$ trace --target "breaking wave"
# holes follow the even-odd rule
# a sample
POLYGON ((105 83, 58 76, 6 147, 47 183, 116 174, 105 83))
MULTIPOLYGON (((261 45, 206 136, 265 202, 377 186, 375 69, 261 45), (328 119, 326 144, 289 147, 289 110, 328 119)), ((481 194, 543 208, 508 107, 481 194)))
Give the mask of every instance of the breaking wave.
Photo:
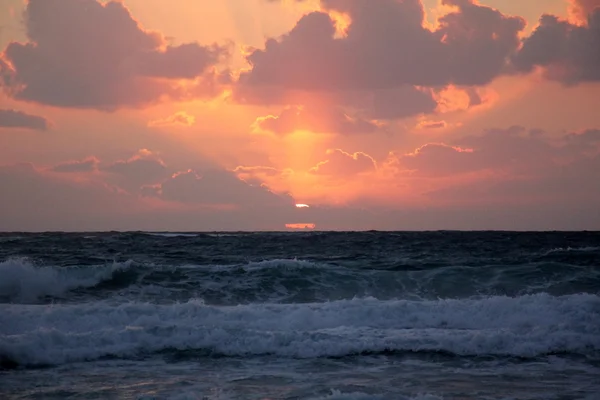
POLYGON ((144 303, 111 304, 106 302, 84 304, 32 305, 0 305, 0 357, 6 365, 51 365, 110 357, 125 358, 164 352, 176 353, 177 357, 217 355, 222 356, 243 356, 272 355, 297 358, 340 357, 360 354, 410 352, 440 352, 461 356, 497 356, 534 357, 556 353, 569 353, 598 356, 600 349, 600 296, 583 294, 554 297, 544 293, 517 297, 491 297, 475 299, 418 301, 398 300, 384 301, 368 298, 305 304, 256 304, 227 307, 208 306, 199 300, 167 305, 144 303))
POLYGON ((132 267, 132 261, 120 263, 116 262, 106 265, 78 267, 37 266, 26 258, 16 258, 0 262, 0 301, 25 303, 34 302, 46 296, 61 297, 70 291, 81 288, 89 288, 114 278, 116 274, 126 271, 132 267))

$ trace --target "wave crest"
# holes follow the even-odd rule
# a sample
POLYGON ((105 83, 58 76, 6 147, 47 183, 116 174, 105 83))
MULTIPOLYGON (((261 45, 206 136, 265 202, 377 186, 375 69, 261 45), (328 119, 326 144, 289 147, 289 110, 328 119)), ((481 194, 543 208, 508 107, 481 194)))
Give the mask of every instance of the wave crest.
POLYGON ((114 262, 110 264, 98 266, 73 267, 37 266, 25 258, 15 258, 0 262, 0 301, 16 303, 29 303, 34 302, 46 296, 59 297, 72 290, 92 287, 109 280, 113 279, 115 273, 128 270, 132 265, 133 261, 121 262, 114 262))

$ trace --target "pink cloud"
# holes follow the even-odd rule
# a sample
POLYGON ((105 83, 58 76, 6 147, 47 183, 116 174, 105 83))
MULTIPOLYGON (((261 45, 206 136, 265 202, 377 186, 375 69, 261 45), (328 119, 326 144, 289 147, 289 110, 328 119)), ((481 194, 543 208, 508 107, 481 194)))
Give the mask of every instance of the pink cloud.
POLYGON ((203 81, 216 79, 211 69, 227 54, 227 49, 216 45, 204 46, 197 43, 190 43, 178 46, 169 46, 159 33, 144 30, 121 2, 111 1, 105 4, 94 0, 29 0, 25 11, 24 20, 29 42, 25 43, 12 42, 8 45, 0 62, 0 83, 8 94, 16 99, 61 107, 88 108, 111 110, 121 107, 136 107, 157 102, 166 96, 176 99, 190 95, 170 80, 181 79, 194 80, 194 85, 211 88, 203 81))

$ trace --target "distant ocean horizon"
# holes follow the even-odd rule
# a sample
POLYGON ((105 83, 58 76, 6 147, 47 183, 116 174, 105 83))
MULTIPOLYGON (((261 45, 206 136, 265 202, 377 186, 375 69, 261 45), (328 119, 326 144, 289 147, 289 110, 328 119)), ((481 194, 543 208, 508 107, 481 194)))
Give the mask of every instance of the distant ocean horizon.
POLYGON ((214 231, 0 232, 0 398, 87 399, 400 399, 413 400, 516 399, 535 400, 598 399, 600 369, 600 231, 321 231, 317 230, 260 231, 214 231))

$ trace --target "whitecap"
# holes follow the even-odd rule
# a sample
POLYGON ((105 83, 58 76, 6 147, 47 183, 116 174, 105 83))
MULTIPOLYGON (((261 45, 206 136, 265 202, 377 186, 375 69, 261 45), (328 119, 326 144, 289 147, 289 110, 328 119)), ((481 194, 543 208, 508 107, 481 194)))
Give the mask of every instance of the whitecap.
POLYGON ((422 301, 392 300, 383 301, 371 298, 307 304, 255 304, 221 307, 206 305, 201 300, 165 305, 135 302, 117 305, 103 302, 82 304, 26 305, 0 305, 0 356, 22 364, 56 364, 95 359, 106 356, 127 357, 166 350, 181 351, 197 350, 228 356, 275 355, 283 357, 310 358, 384 352, 444 352, 462 356, 486 355, 532 357, 554 353, 598 354, 600 350, 600 296, 583 294, 554 297, 543 293, 517 297, 493 297, 474 299, 422 301))
POLYGON ((122 262, 124 263, 114 262, 110 264, 83 268, 73 267, 37 266, 25 258, 13 258, 0 263, 0 298, 6 299, 10 302, 25 303, 34 302, 42 297, 49 296, 59 297, 72 290, 79 288, 86 288, 95 286, 104 281, 112 279, 114 272, 127 270, 131 267, 132 261, 122 262))

